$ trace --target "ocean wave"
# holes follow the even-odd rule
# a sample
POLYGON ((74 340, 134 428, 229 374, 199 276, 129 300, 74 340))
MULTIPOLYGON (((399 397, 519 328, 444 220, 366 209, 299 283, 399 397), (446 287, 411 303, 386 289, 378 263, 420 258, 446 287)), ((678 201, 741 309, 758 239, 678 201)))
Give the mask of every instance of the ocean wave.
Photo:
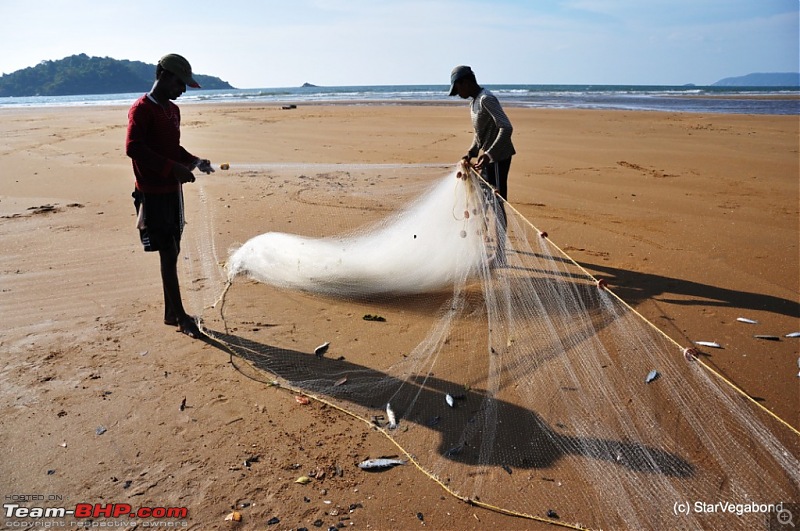
MULTIPOLYGON (((771 88, 767 89, 691 86, 578 85, 486 85, 507 107, 639 110, 673 112, 698 112, 736 114, 800 114, 800 90, 789 88, 771 88)), ((274 104, 287 103, 298 104, 319 104, 328 102, 340 104, 386 104, 416 102, 435 104, 460 103, 460 99, 448 97, 448 85, 389 85, 383 86, 307 87, 262 88, 215 90, 189 90, 180 99, 180 104, 200 104, 238 102, 274 104)), ((142 94, 136 93, 122 94, 62 96, 39 96, 20 98, 0 97, 0 108, 111 105, 129 105, 142 94)))

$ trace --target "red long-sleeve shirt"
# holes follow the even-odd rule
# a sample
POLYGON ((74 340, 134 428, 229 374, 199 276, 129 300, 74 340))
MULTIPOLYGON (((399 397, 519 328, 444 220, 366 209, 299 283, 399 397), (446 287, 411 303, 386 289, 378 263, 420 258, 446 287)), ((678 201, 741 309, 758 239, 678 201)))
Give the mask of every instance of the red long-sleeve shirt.
POLYGON ((135 102, 129 110, 126 140, 126 153, 131 159, 136 182, 136 189, 145 193, 167 193, 180 191, 180 182, 173 174, 173 168, 176 162, 190 167, 197 158, 180 145, 180 108, 170 101, 167 109, 152 100, 145 94, 135 102))

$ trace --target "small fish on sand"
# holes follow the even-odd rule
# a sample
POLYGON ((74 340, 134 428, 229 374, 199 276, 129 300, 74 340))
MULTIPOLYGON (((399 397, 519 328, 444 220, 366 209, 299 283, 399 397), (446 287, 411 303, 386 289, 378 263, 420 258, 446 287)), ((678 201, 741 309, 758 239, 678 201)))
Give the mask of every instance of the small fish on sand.
POLYGON ((715 342, 707 341, 695 341, 694 343, 698 345, 703 346, 714 348, 722 348, 722 347, 719 343, 715 342))
POLYGON ((326 342, 322 344, 315 348, 314 353, 317 357, 322 357, 328 349, 330 344, 329 342, 326 342))
POLYGON ((653 369, 648 374, 646 378, 645 383, 649 383, 648 384, 652 382, 660 377, 660 373, 657 370, 653 369))
POLYGON ((405 465, 407 461, 395 458, 376 458, 363 461, 356 466, 364 470, 377 469, 385 469, 400 465, 405 465))
POLYGON ((456 446, 451 448, 444 453, 445 458, 446 457, 451 457, 459 455, 463 450, 464 448, 464 444, 460 444, 456 446))
POLYGON ((740 322, 748 324, 758 324, 758 321, 743 317, 739 317, 738 316, 737 321, 740 322))
POLYGON ((800 332, 791 332, 793 333, 786 334, 785 337, 790 338, 800 338, 800 332))
POLYGON ((386 411, 388 422, 388 427, 391 431, 397 428, 396 416, 394 412, 389 403, 387 403, 386 407, 386 411))
POLYGON ((754 338, 759 339, 773 341, 780 341, 780 339, 778 336, 770 335, 754 335, 754 338))

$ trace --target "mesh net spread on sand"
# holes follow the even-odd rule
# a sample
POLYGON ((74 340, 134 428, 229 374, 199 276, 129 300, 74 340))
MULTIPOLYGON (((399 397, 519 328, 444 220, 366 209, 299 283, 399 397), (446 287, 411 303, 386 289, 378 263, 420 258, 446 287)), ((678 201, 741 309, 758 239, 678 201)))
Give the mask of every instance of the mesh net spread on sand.
MULTIPOLYGON (((220 261, 214 241, 200 243, 205 278, 215 280, 202 291, 216 297, 229 280, 225 295, 203 313, 208 333, 228 347, 235 365, 249 376, 300 391, 378 426, 415 465, 457 497, 495 509, 568 526, 613 529, 765 529, 764 505, 800 501, 800 438, 794 429, 742 395, 682 345, 677 344, 601 285, 510 205, 506 205, 507 229, 497 222, 498 198, 486 192, 475 173, 429 166, 238 165, 231 169, 250 181, 265 214, 238 231, 248 238, 220 261), (242 323, 258 324, 257 329, 290 325, 292 330, 269 339, 242 323), (387 404, 398 419, 394 430, 387 425, 387 404), (330 342, 328 352, 315 356, 313 345, 330 342), (505 264, 498 255, 499 241, 505 241, 505 264), (227 261, 224 276, 216 262, 227 261)), ((214 225, 213 215, 197 222, 214 225)))

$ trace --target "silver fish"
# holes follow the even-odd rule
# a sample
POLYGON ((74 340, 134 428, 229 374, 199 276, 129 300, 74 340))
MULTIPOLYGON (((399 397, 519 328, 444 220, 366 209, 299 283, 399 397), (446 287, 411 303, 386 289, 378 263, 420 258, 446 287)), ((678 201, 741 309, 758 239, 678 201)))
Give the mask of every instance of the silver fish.
POLYGON ((714 348, 721 348, 723 347, 719 344, 715 342, 705 341, 696 341, 693 343, 703 346, 714 348))
POLYGON ((446 403, 452 408, 456 407, 455 406, 455 400, 453 396, 448 393, 445 397, 446 403))
POLYGON ((329 342, 326 342, 322 344, 315 348, 314 353, 315 355, 319 357, 323 356, 328 349, 330 344, 329 342))
POLYGON ((445 458, 446 457, 451 457, 459 455, 463 450, 464 448, 464 444, 460 444, 456 446, 451 448, 444 453, 445 458))
POLYGON ((374 469, 390 468, 399 465, 404 465, 407 461, 401 459, 393 458, 375 458, 363 461, 357 465, 360 468, 365 470, 374 469))
POLYGON ((397 428, 397 423, 395 414, 388 402, 386 406, 386 411, 388 422, 388 429, 393 430, 397 428))
POLYGON ((738 317, 737 320, 739 322, 750 324, 758 324, 758 321, 743 317, 738 317))
POLYGON ((646 378, 645 383, 650 383, 660 377, 660 373, 656 370, 654 369, 649 372, 646 378))
POLYGON ((800 338, 800 332, 791 332, 793 333, 786 334, 785 337, 790 338, 800 338))

